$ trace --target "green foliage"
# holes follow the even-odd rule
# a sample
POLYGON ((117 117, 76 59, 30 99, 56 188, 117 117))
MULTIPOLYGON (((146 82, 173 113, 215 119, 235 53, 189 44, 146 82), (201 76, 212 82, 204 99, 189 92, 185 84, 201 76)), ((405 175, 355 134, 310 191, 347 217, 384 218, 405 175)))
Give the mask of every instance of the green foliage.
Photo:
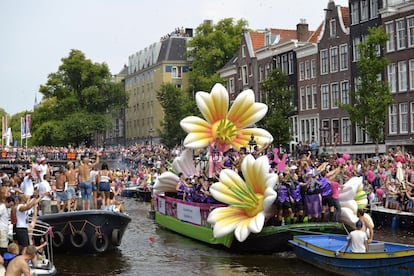
POLYGON ((196 30, 193 39, 189 41, 188 46, 190 50, 186 54, 193 58, 192 69, 189 75, 191 84, 195 91, 209 91, 214 84, 219 83, 223 83, 223 81, 216 72, 216 71, 224 66, 234 55, 240 47, 241 35, 248 24, 246 20, 241 19, 236 22, 236 24, 232 18, 227 18, 220 21, 215 25, 204 23, 198 26, 196 30))
POLYGON ((0 118, 1 118, 6 115, 6 113, 5 109, 1 108, 0 109, 0 118))
POLYGON ((358 75, 361 82, 356 85, 356 89, 350 93, 352 100, 350 104, 342 104, 339 106, 349 112, 351 122, 358 124, 372 139, 377 144, 383 140, 384 129, 387 116, 387 108, 392 103, 393 99, 387 82, 377 76, 383 74, 385 68, 388 63, 387 59, 378 55, 378 46, 383 49, 388 39, 388 34, 386 34, 382 27, 369 28, 369 34, 364 42, 360 43, 358 49, 360 56, 358 63, 358 75))
POLYGON ((269 131, 273 136, 275 145, 278 146, 288 144, 291 140, 291 123, 289 119, 294 113, 294 109, 291 103, 293 95, 293 91, 290 90, 288 86, 288 77, 279 69, 275 69, 270 72, 270 77, 261 83, 261 88, 267 92, 265 102, 268 107, 268 111, 266 117, 260 122, 260 126, 269 131))
POLYGON ((90 144, 90 139, 92 134, 103 131, 111 127, 109 112, 115 112, 121 108, 126 106, 128 102, 128 96, 121 83, 116 83, 112 82, 112 76, 106 63, 92 63, 80 50, 71 50, 68 57, 62 58, 62 62, 57 72, 49 74, 48 79, 46 84, 40 86, 40 91, 44 96, 40 106, 34 111, 32 121, 33 130, 32 133, 34 144, 43 145, 66 145, 69 143, 76 145, 83 144, 90 144))
POLYGON ((163 83, 157 93, 157 98, 161 105, 163 109, 165 114, 164 118, 161 122, 161 130, 159 130, 162 139, 162 143, 171 148, 176 145, 181 144, 186 134, 182 129, 180 125, 180 121, 185 117, 191 115, 189 114, 194 114, 195 104, 193 100, 185 93, 178 88, 174 85, 170 83, 163 83))

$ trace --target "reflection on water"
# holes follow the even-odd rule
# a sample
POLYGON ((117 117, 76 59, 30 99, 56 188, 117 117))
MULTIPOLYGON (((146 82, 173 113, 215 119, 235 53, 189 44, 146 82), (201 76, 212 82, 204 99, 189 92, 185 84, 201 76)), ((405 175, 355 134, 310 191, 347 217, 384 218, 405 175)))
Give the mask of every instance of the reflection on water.
MULTIPOLYGON (((216 275, 220 276, 245 275, 330 275, 295 258, 294 253, 286 253, 271 255, 244 255, 236 254, 220 249, 213 248, 206 245, 186 238, 156 226, 153 220, 146 217, 150 204, 130 199, 126 199, 125 207, 132 220, 125 233, 121 246, 116 250, 100 255, 84 255, 64 254, 60 253, 55 255, 55 264, 58 270, 58 275, 170 275, 216 275)), ((413 233, 393 234, 384 230, 374 232, 377 239, 414 244, 413 233)))

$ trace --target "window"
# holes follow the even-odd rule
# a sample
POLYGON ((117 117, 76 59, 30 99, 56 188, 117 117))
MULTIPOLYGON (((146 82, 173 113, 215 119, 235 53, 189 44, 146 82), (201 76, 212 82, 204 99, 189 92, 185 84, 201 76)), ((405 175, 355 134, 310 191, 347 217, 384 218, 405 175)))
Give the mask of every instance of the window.
POLYGON ((344 45, 340 45, 340 70, 347 70, 348 66, 348 48, 347 44, 342 44, 344 45))
POLYGON ((299 65, 299 80, 304 80, 305 76, 305 67, 304 62, 300 62, 299 65))
POLYGON ((248 69, 246 65, 245 64, 242 68, 242 73, 243 85, 248 85, 248 69))
POLYGON ((336 23, 335 19, 331 19, 330 22, 330 38, 336 38, 336 23))
POLYGON ((342 121, 342 129, 341 133, 342 135, 341 140, 342 138, 342 143, 350 143, 350 124, 350 120, 347 118, 343 118, 342 121))
POLYGON ((339 98, 339 85, 338 83, 334 83, 332 84, 331 85, 331 108, 338 108, 339 98))
POLYGON ((301 87, 300 90, 300 110, 305 110, 305 91, 304 87, 301 87))
POLYGON ((251 74, 253 74, 252 65, 250 62, 248 65, 249 78, 250 77, 254 76, 251 74))
POLYGON ((400 129, 400 133, 408 133, 408 104, 406 103, 400 103, 399 105, 400 129))
POLYGON ((359 22, 359 4, 358 2, 354 2, 352 3, 351 4, 351 22, 352 20, 351 24, 358 24, 359 22))
POLYGON ((393 104, 389 106, 389 134, 396 134, 397 132, 397 105, 395 104, 393 104))
POLYGON ((397 49, 403 49, 406 47, 405 36, 405 24, 404 20, 399 20, 397 21, 396 22, 397 43, 397 49))
POLYGON ((326 49, 320 51, 320 60, 321 64, 320 67, 321 75, 329 73, 328 72, 328 50, 326 49))
POLYGON ((414 102, 411 102, 411 113, 410 117, 411 125, 411 132, 414 133, 414 102))
POLYGON ((259 66, 259 81, 260 83, 263 79, 263 67, 261 66, 259 66))
POLYGON ((317 87, 314 83, 314 85, 312 85, 312 107, 313 109, 317 109, 317 87))
POLYGON ((271 32, 267 32, 265 36, 265 46, 267 46, 271 45, 271 32))
POLYGON ((341 84, 341 103, 344 104, 348 104, 350 103, 349 98, 349 85, 348 81, 343 81, 341 84))
POLYGON ((312 101, 311 88, 310 86, 306 86, 306 108, 307 110, 311 109, 312 101))
POLYGON ((322 109, 326 109, 325 110, 329 108, 329 86, 327 85, 322 85, 321 88, 321 97, 322 109))
POLYGON ((336 47, 334 47, 330 49, 330 72, 337 72, 338 70, 338 48, 336 47))
POLYGON ((242 70, 239 66, 238 71, 238 79, 241 80, 242 78, 242 70))
POLYGON ((360 128, 358 124, 355 124, 355 136, 356 140, 355 142, 360 144, 364 142, 364 132, 361 127, 360 128))
POLYGON ((305 62, 305 79, 310 79, 311 72, 310 61, 308 60, 306 61, 305 62))
POLYGON ((355 37, 353 40, 353 59, 354 61, 358 61, 359 59, 359 53, 358 46, 361 41, 361 38, 359 37, 355 37))
POLYGON ((172 78, 182 78, 182 67, 180 66, 173 66, 172 69, 172 78))
POLYGON ((314 78, 316 78, 316 61, 317 60, 313 59, 311 61, 311 76, 312 80, 314 78))
POLYGON ((408 47, 414 47, 414 17, 410 17, 408 18, 407 19, 407 24, 408 42, 408 47))
POLYGON ((399 92, 406 91, 407 91, 407 74, 406 61, 401 61, 399 62, 398 63, 398 78, 399 88, 399 92))
POLYGON ((390 91, 394 93, 396 92, 396 70, 394 62, 393 64, 389 64, 387 67, 388 77, 388 82, 390 87, 390 91))
POLYGON ((378 0, 370 0, 370 7, 371 19, 374 18, 376 18, 378 15, 378 0))
POLYGON ((288 61, 289 73, 288 71, 289 75, 290 75, 294 73, 294 59, 293 52, 290 52, 288 55, 288 61))
POLYGON ((338 144, 340 142, 339 135, 339 120, 335 119, 333 120, 332 121, 332 136, 331 134, 332 139, 332 143, 338 144))
POLYGON ((288 73, 288 58, 287 54, 283 54, 285 55, 282 55, 282 68, 281 68, 283 72, 283 73, 287 75, 288 73))
POLYGON ((231 92, 231 94, 235 92, 234 82, 234 78, 229 78, 228 83, 228 90, 230 94, 231 92))
POLYGON ((388 22, 390 23, 386 23, 385 26, 386 33, 390 34, 389 35, 389 40, 387 40, 386 44, 386 48, 387 52, 391 52, 395 50, 395 45, 394 28, 394 23, 392 22, 388 22))
POLYGON ((361 0, 360 5, 361 3, 361 21, 364 21, 368 19, 368 0, 361 0))
POLYGON ((412 60, 409 60, 409 76, 410 90, 414 90, 414 59, 410 59, 412 60))

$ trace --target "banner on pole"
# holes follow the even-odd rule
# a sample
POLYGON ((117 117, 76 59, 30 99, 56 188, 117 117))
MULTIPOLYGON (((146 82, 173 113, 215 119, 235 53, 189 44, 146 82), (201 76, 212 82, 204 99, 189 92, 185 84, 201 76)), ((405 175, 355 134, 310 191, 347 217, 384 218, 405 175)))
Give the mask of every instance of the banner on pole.
POLYGON ((21 117, 21 139, 24 139, 26 136, 25 132, 26 130, 25 122, 25 118, 23 117, 21 117))
POLYGON ((5 138, 6 136, 6 120, 5 116, 2 116, 2 138, 5 138))
POLYGON ((30 130, 31 122, 31 114, 27 114, 26 117, 26 133, 25 138, 30 138, 31 136, 30 130))

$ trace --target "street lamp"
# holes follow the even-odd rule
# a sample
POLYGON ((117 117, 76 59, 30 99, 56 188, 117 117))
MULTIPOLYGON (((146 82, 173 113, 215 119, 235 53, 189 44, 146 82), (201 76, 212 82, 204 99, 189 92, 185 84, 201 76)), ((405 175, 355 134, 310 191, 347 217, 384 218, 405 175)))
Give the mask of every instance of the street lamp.
POLYGON ((252 146, 254 150, 254 148, 257 144, 255 140, 254 141, 254 136, 255 135, 251 134, 251 138, 248 144, 249 146, 250 153, 252 153, 252 146))
POLYGON ((154 131, 151 127, 149 131, 150 141, 150 146, 152 146, 153 133, 154 131))

